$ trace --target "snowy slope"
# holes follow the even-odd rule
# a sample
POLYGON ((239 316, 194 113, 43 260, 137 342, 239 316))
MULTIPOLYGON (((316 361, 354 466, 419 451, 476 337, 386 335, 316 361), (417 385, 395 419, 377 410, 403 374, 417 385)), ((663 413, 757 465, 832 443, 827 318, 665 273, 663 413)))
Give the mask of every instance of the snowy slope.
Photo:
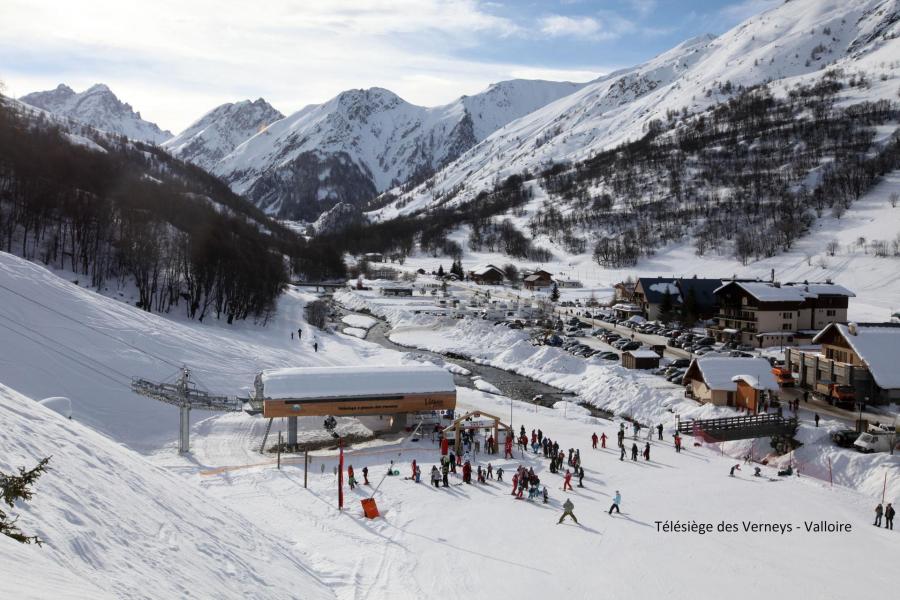
POLYGON ((0 408, 4 425, 0 430, 0 471, 8 473, 20 466, 30 467, 43 457, 52 456, 50 470, 35 483, 33 501, 15 507, 21 529, 31 535, 37 535, 45 542, 42 548, 12 548, 7 538, 0 539, 0 580, 4 580, 4 593, 16 598, 163 598, 196 597, 291 598, 329 598, 334 596, 279 535, 262 531, 236 513, 209 498, 200 489, 149 463, 146 459, 85 426, 69 420, 0 384, 0 408), (51 565, 46 576, 36 574, 36 566, 51 565))
POLYGON ((178 158, 195 164, 208 171, 212 171, 218 161, 231 152, 237 146, 262 130, 273 122, 281 119, 285 116, 261 98, 254 101, 246 100, 234 103, 227 103, 219 106, 209 112, 176 136, 160 145, 178 158))
POLYGON ((584 159, 596 152, 645 135, 650 120, 666 121, 670 112, 697 112, 731 97, 723 87, 729 81, 735 89, 773 81, 785 85, 800 79, 818 77, 828 68, 839 66, 851 72, 868 71, 873 83, 870 88, 858 91, 857 101, 896 97, 896 83, 889 78, 880 82, 874 75, 895 69, 900 51, 900 3, 896 0, 792 0, 751 18, 719 37, 705 36, 689 40, 643 64, 599 78, 578 91, 506 125, 438 173, 432 180, 403 195, 398 202, 372 214, 379 219, 423 209, 459 185, 465 189, 452 200, 459 203, 490 187, 497 178, 538 168, 549 163, 584 159))
POLYGON ((142 118, 140 113, 134 111, 130 105, 119 100, 113 92, 104 84, 96 84, 82 92, 78 93, 61 83, 56 89, 32 93, 19 98, 21 102, 40 108, 58 116, 68 118, 106 132, 125 136, 131 139, 157 144, 171 137, 171 132, 161 130, 157 125, 142 118))
POLYGON ((579 83, 515 80, 492 85, 480 94, 462 97, 447 105, 436 107, 423 107, 410 104, 386 89, 349 90, 321 105, 311 105, 271 125, 242 144, 212 167, 212 171, 230 182, 234 190, 247 196, 269 212, 287 217, 303 216, 311 219, 340 200, 358 205, 373 198, 376 193, 438 168, 455 158, 501 126, 579 88, 579 83))
MULTIPOLYGON (((735 460, 688 446, 679 454, 674 453, 669 429, 664 442, 652 441, 651 461, 619 461, 615 449, 590 450, 591 433, 614 437, 619 424, 568 411, 543 408, 460 387, 460 407, 513 418, 514 427, 539 428, 564 448, 580 448, 586 475, 583 487, 562 493, 562 476, 549 473, 547 460, 516 451, 514 460, 475 454, 473 465, 503 467, 505 482, 466 486, 453 474, 448 488, 435 489, 425 480, 438 458, 438 447, 426 436, 421 441, 349 448, 344 459, 359 473, 367 465, 372 487, 345 488, 345 511, 336 510, 335 452, 312 452, 308 490, 303 490, 303 461, 295 459, 278 471, 272 466, 227 469, 198 475, 182 471, 190 481, 199 478, 208 492, 224 502, 242 498, 238 509, 260 527, 290 537, 341 598, 389 598, 393 600, 446 597, 495 598, 512 595, 521 599, 603 597, 684 599, 715 596, 725 589, 729 598, 750 599, 780 595, 801 585, 808 598, 850 598, 865 590, 887 589, 891 585, 897 533, 872 527, 870 518, 877 499, 838 488, 826 489, 817 479, 778 478, 772 468, 763 467, 764 478, 753 478, 749 466, 730 479, 728 472, 735 460), (519 464, 533 468, 549 491, 550 503, 514 499, 510 494, 512 473, 519 464), (375 498, 383 518, 364 520, 359 503, 380 483, 391 460, 402 476, 385 478, 375 498), (659 533, 656 521, 712 523, 711 533, 659 533), (815 534, 806 532, 804 520, 849 523, 850 533, 815 534), (791 525, 790 533, 745 533, 742 522, 791 525), (564 500, 571 498, 579 524, 557 524, 564 500), (413 458, 422 466, 423 483, 406 481, 413 458), (617 489, 622 493, 622 515, 605 514, 617 489), (735 523, 739 530, 728 534, 714 529, 720 522, 735 523)), ((238 442, 238 433, 228 422, 211 422, 207 439, 238 442)), ((214 465, 215 455, 202 454, 202 460, 214 465)))
MULTIPOLYGON (((109 298, 77 286, 34 263, 0 252, 0 377, 0 381, 35 399, 64 395, 72 400, 73 418, 94 428, 141 452, 152 452, 177 439, 178 409, 131 393, 130 378, 136 376, 159 381, 173 378, 183 363, 193 369, 194 378, 213 393, 246 396, 256 374, 264 368, 352 364, 379 356, 377 349, 355 347, 348 338, 323 336, 303 322, 303 306, 312 296, 290 287, 281 297, 277 314, 265 327, 246 322, 230 326, 220 323, 202 323, 144 312, 133 306, 135 299, 126 295, 109 298), (306 331, 302 343, 289 337, 300 326, 306 331), (313 352, 312 341, 319 341, 319 352, 313 352)), ((191 415, 195 422, 210 416, 209 412, 195 411, 191 415)))

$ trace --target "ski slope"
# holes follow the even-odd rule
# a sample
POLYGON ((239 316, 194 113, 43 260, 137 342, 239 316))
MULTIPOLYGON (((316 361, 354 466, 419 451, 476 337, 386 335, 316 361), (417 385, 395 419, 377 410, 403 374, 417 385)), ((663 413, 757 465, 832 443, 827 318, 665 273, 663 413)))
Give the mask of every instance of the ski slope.
POLYGON ((38 535, 44 542, 43 547, 24 547, 0 535, 0 573, 5 597, 21 599, 70 598, 284 598, 333 599, 333 594, 287 541, 275 531, 262 531, 226 504, 212 501, 198 486, 151 464, 143 457, 82 424, 67 419, 0 384, 0 413, 4 417, 0 436, 0 472, 9 473, 22 465, 29 469, 42 458, 51 455, 50 470, 35 483, 33 500, 12 509, 20 518, 19 525, 28 535, 38 535))
MULTIPOLYGON (((265 326, 242 322, 231 326, 209 319, 204 323, 188 320, 175 312, 167 316, 144 312, 127 303, 131 300, 125 292, 108 297, 80 287, 40 266, 8 254, 0 253, 0 382, 36 399, 62 395, 71 399, 74 418, 141 452, 152 453, 177 438, 178 409, 131 393, 130 380, 133 375, 152 380, 172 380, 182 365, 189 365, 196 380, 213 393, 247 397, 256 374, 264 368, 352 364, 368 360, 377 363, 384 352, 373 346, 360 346, 343 336, 326 336, 304 323, 303 308, 312 295, 291 287, 280 298, 277 315, 265 326), (290 337, 299 327, 305 331, 301 341, 290 337), (313 352, 313 341, 318 342, 319 352, 313 352)), ((192 422, 210 417, 210 412, 192 411, 192 422)))
MULTIPOLYGON (((652 441, 651 462, 619 461, 617 450, 590 450, 591 433, 614 435, 618 424, 571 412, 512 402, 514 427, 540 428, 563 448, 580 448, 584 459, 586 487, 563 494, 561 476, 548 474, 546 459, 516 453, 515 460, 489 459, 493 466, 505 469, 504 484, 464 485, 452 475, 450 488, 434 489, 426 481, 439 452, 428 436, 417 442, 406 440, 348 450, 344 462, 353 466, 360 481, 362 466, 368 466, 372 487, 345 488, 346 510, 336 510, 335 452, 314 452, 309 473, 309 488, 304 490, 302 461, 286 462, 279 471, 273 464, 202 473, 181 472, 189 481, 199 480, 206 491, 221 502, 242 501, 234 506, 260 527, 286 536, 341 599, 362 598, 502 597, 511 593, 522 599, 555 597, 696 598, 727 591, 729 597, 755 599, 802 588, 809 598, 846 598, 865 590, 889 589, 893 580, 896 533, 872 527, 870 519, 875 500, 845 489, 824 487, 818 480, 777 477, 772 469, 764 468, 764 478, 751 477, 748 466, 733 479, 727 475, 735 460, 691 447, 676 455, 668 431, 664 442, 652 441), (658 533, 656 521, 754 523, 791 525, 791 533, 658 533), (533 468, 549 489, 550 504, 512 499, 509 480, 518 463, 533 468), (401 476, 385 478, 375 498, 383 518, 369 521, 363 518, 359 502, 381 481, 392 459, 401 476), (847 523, 850 533, 807 533, 803 520, 847 523), (565 497, 572 499, 580 525, 557 523, 565 497), (623 494, 622 515, 605 514, 617 489, 623 494), (406 480, 414 457, 422 467, 423 483, 406 480)), ((460 387, 460 408, 475 408, 505 417, 511 410, 509 399, 460 387)), ((232 425, 213 418, 208 438, 230 440, 241 434, 232 425)), ((198 461, 212 464, 217 457, 198 449, 198 461)), ((488 459, 480 454, 475 460, 484 466, 488 459)))

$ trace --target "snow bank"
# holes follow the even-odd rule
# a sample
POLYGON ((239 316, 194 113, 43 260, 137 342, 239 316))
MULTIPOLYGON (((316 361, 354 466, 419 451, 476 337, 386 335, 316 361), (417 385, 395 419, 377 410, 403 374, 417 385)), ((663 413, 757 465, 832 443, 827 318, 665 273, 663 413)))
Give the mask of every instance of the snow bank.
POLYGON ((53 597, 180 598, 184 597, 305 598, 334 598, 284 539, 263 531, 244 518, 212 500, 200 488, 150 464, 146 459, 83 425, 67 419, 0 384, 0 408, 4 425, 0 430, 0 471, 8 473, 21 466, 30 467, 43 457, 52 456, 50 470, 35 483, 33 500, 15 507, 21 529, 44 540, 43 548, 12 548, 6 538, 0 539, 0 579, 9 597, 53 597))
POLYGON ((343 316, 342 322, 352 327, 367 330, 373 326, 378 322, 375 318, 363 315, 353 314, 343 316))
POLYGON ((497 387, 481 378, 482 377, 473 377, 472 382, 475 388, 483 392, 500 395, 503 393, 497 387))
POLYGON ((358 338, 359 339, 365 339, 367 334, 367 330, 362 328, 354 327, 345 327, 341 330, 343 334, 358 338))
POLYGON ((72 410, 71 399, 64 397, 50 397, 39 401, 40 404, 67 418, 72 418, 72 410))

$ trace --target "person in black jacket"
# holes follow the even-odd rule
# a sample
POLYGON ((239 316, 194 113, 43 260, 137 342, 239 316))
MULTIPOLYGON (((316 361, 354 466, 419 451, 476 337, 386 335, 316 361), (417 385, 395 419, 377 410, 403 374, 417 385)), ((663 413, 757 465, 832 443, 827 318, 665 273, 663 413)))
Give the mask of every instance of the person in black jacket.
POLYGON ((638 457, 638 447, 636 443, 633 443, 632 447, 631 456, 633 461, 637 461, 638 457))
POLYGON ((895 514, 895 509, 893 508, 891 503, 888 503, 886 507, 884 512, 885 520, 885 528, 893 530, 893 521, 895 514))
POLYGON ((657 425, 658 436, 658 440, 662 441, 663 439, 663 432, 664 428, 662 424, 657 425))
POLYGON ((882 518, 884 510, 883 509, 882 504, 879 503, 875 509, 875 522, 872 524, 877 527, 880 527, 882 523, 882 518))

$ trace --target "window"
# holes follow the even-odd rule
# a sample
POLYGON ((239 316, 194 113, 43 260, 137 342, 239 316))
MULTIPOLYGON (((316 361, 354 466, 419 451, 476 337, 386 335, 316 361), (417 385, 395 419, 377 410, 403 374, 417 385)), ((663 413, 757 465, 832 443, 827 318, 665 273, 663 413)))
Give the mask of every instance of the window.
POLYGON ((793 317, 793 313, 791 312, 785 312, 781 314, 784 319, 790 319, 793 317))
POLYGON ((782 326, 782 330, 791 330, 792 328, 790 323, 784 323, 782 326))
POLYGON ((828 309, 827 311, 826 309, 826 316, 831 317, 837 316, 836 315, 836 310, 832 309, 828 309))

